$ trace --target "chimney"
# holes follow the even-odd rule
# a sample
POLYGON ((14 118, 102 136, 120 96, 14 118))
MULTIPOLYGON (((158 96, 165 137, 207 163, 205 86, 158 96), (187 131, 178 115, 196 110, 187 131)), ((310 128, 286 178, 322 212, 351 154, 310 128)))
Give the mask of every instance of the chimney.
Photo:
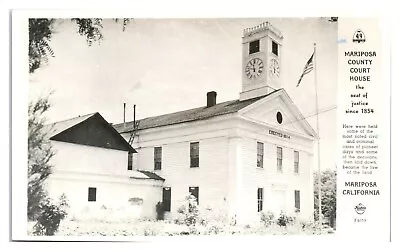
POLYGON ((125 129, 126 126, 126 103, 124 103, 123 118, 123 123, 125 129))
POLYGON ((134 131, 136 128, 136 104, 134 104, 134 114, 133 127, 134 131))
POLYGON ((211 107, 215 105, 216 105, 216 99, 217 93, 214 91, 210 91, 212 92, 208 92, 207 95, 207 107, 211 107))

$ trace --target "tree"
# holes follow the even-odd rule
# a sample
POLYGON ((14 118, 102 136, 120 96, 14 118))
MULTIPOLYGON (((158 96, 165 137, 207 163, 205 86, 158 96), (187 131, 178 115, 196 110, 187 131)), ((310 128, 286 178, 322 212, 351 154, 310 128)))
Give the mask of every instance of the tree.
MULTIPOLYGON (((27 214, 29 220, 35 220, 42 212, 41 208, 48 199, 44 186, 45 181, 51 173, 51 167, 50 160, 55 154, 44 130, 45 121, 44 114, 50 107, 49 96, 40 98, 35 102, 30 103, 28 109, 28 186, 27 190, 28 198, 27 214)), ((50 43, 53 35, 56 31, 55 25, 58 19, 35 18, 37 19, 29 19, 28 25, 29 27, 29 73, 32 73, 44 64, 48 62, 49 57, 54 57, 55 53, 51 47, 50 43)), ((86 38, 88 45, 91 46, 94 42, 102 40, 103 36, 101 31, 103 19, 99 18, 86 19, 72 18, 70 21, 77 24, 78 29, 78 33, 86 38)), ((123 24, 122 29, 124 31, 126 26, 132 19, 122 19, 123 24)), ((118 23, 120 19, 113 19, 118 23)))
POLYGON ((55 154, 51 146, 44 126, 45 122, 45 118, 43 115, 50 107, 49 97, 43 97, 45 98, 40 98, 35 102, 29 104, 28 111, 28 187, 27 191, 28 199, 28 206, 27 211, 29 220, 35 220, 40 213, 40 204, 44 201, 47 196, 44 186, 44 182, 51 173, 51 167, 50 160, 55 154))
MULTIPOLYGON (((335 222, 336 216, 336 186, 337 182, 336 175, 337 175, 336 170, 326 170, 321 173, 321 210, 324 217, 329 220, 329 224, 333 227, 335 222)), ((318 172, 314 172, 314 210, 317 214, 315 218, 318 219, 318 184, 319 176, 318 172)))
MULTIPOLYGON (((58 20, 56 19, 35 18, 37 19, 29 19, 29 72, 32 73, 45 63, 47 63, 49 57, 54 57, 55 53, 52 49, 50 43, 55 30, 55 24, 58 20)), ((73 18, 69 20, 77 25, 79 34, 85 37, 88 44, 90 46, 95 42, 99 42, 103 39, 103 35, 101 31, 103 27, 103 18, 88 18, 84 19, 80 18, 73 18)), ((124 31, 127 25, 132 19, 127 18, 119 19, 113 19, 116 23, 122 21, 122 30, 124 31)))

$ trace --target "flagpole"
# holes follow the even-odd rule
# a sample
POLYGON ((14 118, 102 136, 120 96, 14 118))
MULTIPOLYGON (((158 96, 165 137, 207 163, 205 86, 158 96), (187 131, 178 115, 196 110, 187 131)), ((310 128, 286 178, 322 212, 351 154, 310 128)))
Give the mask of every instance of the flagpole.
POLYGON ((317 74, 317 70, 316 49, 316 43, 314 43, 314 72, 315 92, 315 98, 317 127, 317 136, 318 160, 318 208, 319 212, 318 216, 319 224, 320 226, 322 223, 322 215, 321 196, 321 177, 320 156, 320 147, 319 126, 319 120, 318 99, 318 95, 317 74))

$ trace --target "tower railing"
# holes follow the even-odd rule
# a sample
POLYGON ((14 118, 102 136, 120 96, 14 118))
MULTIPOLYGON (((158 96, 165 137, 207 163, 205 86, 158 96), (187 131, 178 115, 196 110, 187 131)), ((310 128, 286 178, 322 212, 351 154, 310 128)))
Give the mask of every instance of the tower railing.
POLYGON ((244 29, 243 32, 243 36, 250 36, 261 31, 269 30, 270 31, 280 38, 283 38, 283 36, 281 32, 273 26, 272 25, 271 23, 267 21, 258 25, 248 28, 244 29))

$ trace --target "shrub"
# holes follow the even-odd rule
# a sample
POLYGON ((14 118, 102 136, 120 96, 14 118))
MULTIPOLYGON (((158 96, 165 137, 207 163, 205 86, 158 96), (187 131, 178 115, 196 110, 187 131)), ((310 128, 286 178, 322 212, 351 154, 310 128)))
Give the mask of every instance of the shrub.
POLYGON ((68 204, 66 196, 63 193, 59 199, 58 203, 54 204, 50 198, 46 198, 46 200, 40 204, 40 208, 41 212, 34 227, 34 231, 33 234, 38 235, 45 235, 50 236, 54 235, 57 231, 59 227, 60 222, 67 216, 67 212, 68 204))
POLYGON ((273 223, 274 225, 275 220, 275 216, 273 212, 269 211, 265 212, 261 212, 260 217, 261 223, 263 223, 263 225, 267 226, 267 227, 272 225, 273 223))
POLYGON ((210 224, 210 225, 207 229, 207 234, 211 235, 214 234, 219 234, 223 232, 224 232, 224 224, 216 222, 212 223, 214 224, 210 224))
POLYGON ((279 218, 277 220, 277 224, 280 226, 286 226, 293 223, 295 219, 295 217, 288 216, 285 212, 281 211, 279 218))
POLYGON ((156 227, 160 227, 158 225, 149 223, 149 224, 144 225, 143 230, 143 235, 146 236, 155 236, 160 235, 160 230, 156 227))
POLYGON ((319 225, 318 224, 320 223, 313 221, 302 221, 304 222, 300 222, 301 228, 303 231, 308 232, 313 232, 319 229, 319 225))
POLYGON ((185 198, 185 204, 179 207, 178 212, 178 213, 182 215, 184 223, 188 226, 193 226, 198 222, 199 216, 199 211, 196 198, 192 195, 190 195, 185 198))
POLYGON ((164 206, 162 202, 158 202, 156 205, 157 220, 164 220, 164 206))

